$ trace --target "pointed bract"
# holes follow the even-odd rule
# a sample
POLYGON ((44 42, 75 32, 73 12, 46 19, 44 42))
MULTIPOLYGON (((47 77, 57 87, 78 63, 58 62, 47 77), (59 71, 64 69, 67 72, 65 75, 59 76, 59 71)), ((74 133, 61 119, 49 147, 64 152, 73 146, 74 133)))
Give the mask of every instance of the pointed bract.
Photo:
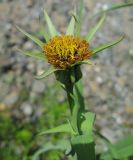
POLYGON ((51 38, 57 35, 58 35, 58 33, 55 28, 50 18, 45 10, 44 9, 44 13, 46 21, 48 26, 49 32, 51 36, 51 38))
POLYGON ((103 23, 105 19, 105 14, 103 14, 103 15, 95 27, 92 28, 88 33, 85 39, 89 42, 90 42, 94 35, 103 23))
POLYGON ((69 24, 66 32, 66 35, 74 35, 74 30, 75 24, 75 20, 74 16, 72 16, 69 24))
POLYGON ((108 48, 118 43, 124 39, 124 36, 123 36, 118 39, 114 41, 106 43, 106 44, 100 46, 93 49, 92 50, 93 55, 95 55, 95 54, 104 50, 107 48, 108 48))
POLYGON ((20 27, 16 26, 17 29, 29 38, 40 47, 43 48, 43 45, 44 43, 36 37, 28 33, 22 29, 20 27))
POLYGON ((79 8, 76 16, 77 22, 76 20, 75 31, 75 35, 80 36, 81 26, 83 20, 84 10, 84 5, 83 0, 80 0, 80 6, 79 4, 80 8, 79 8))
POLYGON ((57 71, 60 69, 54 68, 52 65, 51 67, 42 73, 42 74, 34 77, 37 79, 42 79, 57 71))
POLYGON ((93 62, 87 59, 86 59, 82 61, 80 61, 78 62, 72 65, 72 66, 84 64, 92 65, 93 63, 93 62))
POLYGON ((44 38, 47 43, 49 41, 50 37, 49 33, 42 27, 40 33, 41 31, 41 36, 42 34, 44 38))
POLYGON ((34 51, 25 51, 18 49, 18 51, 26 55, 39 60, 44 60, 42 61, 46 60, 45 55, 44 57, 44 53, 36 51, 32 52, 34 51))

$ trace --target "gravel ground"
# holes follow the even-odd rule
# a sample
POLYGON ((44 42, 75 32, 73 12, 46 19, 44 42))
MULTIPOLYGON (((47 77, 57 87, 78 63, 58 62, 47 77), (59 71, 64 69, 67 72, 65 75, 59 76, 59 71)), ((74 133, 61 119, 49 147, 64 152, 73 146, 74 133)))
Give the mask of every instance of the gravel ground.
MULTIPOLYGON (((39 34, 41 23, 43 16, 42 9, 45 7, 57 28, 63 33, 65 30, 71 15, 73 9, 78 1, 74 0, 37 0, 0 0, 0 74, 0 110, 7 108, 11 109, 14 116, 18 118, 29 117, 31 116, 35 109, 33 104, 43 93, 47 91, 47 86, 55 82, 54 76, 51 76, 46 79, 41 81, 37 81, 34 79, 34 75, 44 70, 48 66, 43 62, 37 61, 31 58, 29 58, 21 54, 17 50, 18 48, 27 50, 36 49, 36 46, 23 35, 15 29, 16 24, 28 32, 39 34), (28 93, 29 101, 20 98, 25 90, 32 91, 28 93)), ((132 81, 133 77, 133 57, 129 54, 129 50, 133 49, 132 47, 133 39, 133 8, 126 8, 109 13, 103 26, 97 33, 91 44, 92 47, 96 46, 105 42, 110 41, 124 34, 126 35, 124 40, 116 46, 105 51, 97 57, 94 58, 95 65, 89 66, 83 66, 84 80, 85 89, 84 92, 88 109, 97 113, 96 123, 96 127, 106 136, 113 141, 122 136, 129 133, 133 133, 132 126, 133 128, 133 85, 132 81)), ((97 22, 97 18, 93 17, 93 13, 96 13, 100 8, 104 8, 115 3, 113 0, 108 1, 104 0, 93 0, 91 1, 85 0, 85 9, 86 9, 82 33, 86 34, 89 28, 90 28, 97 22)), ((128 2, 125 0, 116 0, 115 4, 122 2, 128 2)), ((39 107, 39 102, 37 102, 37 103, 39 107)))

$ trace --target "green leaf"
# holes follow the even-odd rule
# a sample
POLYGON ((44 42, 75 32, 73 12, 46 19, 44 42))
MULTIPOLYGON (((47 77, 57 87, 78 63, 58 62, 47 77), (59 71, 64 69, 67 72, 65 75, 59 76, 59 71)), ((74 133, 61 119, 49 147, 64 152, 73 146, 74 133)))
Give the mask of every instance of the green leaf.
POLYGON ((41 27, 40 34, 43 35, 43 36, 47 43, 49 41, 50 37, 49 33, 45 30, 43 29, 45 28, 41 27))
POLYGON ((66 35, 74 35, 74 33, 75 21, 74 16, 72 16, 69 24, 66 32, 66 35))
POLYGON ((39 60, 43 60, 44 62, 45 58, 44 53, 36 51, 32 52, 34 51, 25 51, 18 49, 18 51, 26 55, 34 58, 39 60))
POLYGON ((82 61, 77 62, 74 64, 72 66, 84 64, 92 65, 93 63, 93 62, 87 59, 82 61))
POLYGON ((124 36, 120 37, 120 38, 116 40, 105 44, 93 49, 92 50, 93 55, 95 55, 95 54, 104 50, 107 48, 108 48, 118 43, 124 39, 124 36))
POLYGON ((63 124, 54 128, 50 129, 46 131, 41 132, 39 135, 49 134, 56 133, 61 133, 66 132, 71 134, 75 134, 75 133, 70 124, 69 123, 67 124, 63 124))
POLYGON ((84 5, 83 0, 80 0, 79 8, 80 7, 78 10, 77 14, 75 18, 76 20, 75 33, 77 36, 80 36, 81 27, 83 19, 84 11, 84 5))
POLYGON ((112 6, 107 8, 108 9, 104 9, 101 11, 96 13, 96 15, 103 14, 103 13, 115 10, 127 7, 132 7, 133 6, 133 2, 129 2, 131 3, 127 3, 115 5, 112 6))
POLYGON ((117 156, 115 157, 120 159, 126 157, 133 156, 133 135, 129 135, 131 136, 128 135, 128 136, 120 140, 115 144, 113 145, 112 146, 111 150, 113 148, 114 149, 117 156))
POLYGON ((52 150, 63 150, 61 151, 71 150, 71 145, 69 141, 67 140, 61 140, 56 143, 58 144, 54 144, 51 142, 47 142, 49 143, 44 144, 43 148, 42 146, 37 152, 36 151, 32 158, 32 160, 38 160, 39 156, 42 154, 52 150))
POLYGON ((44 13, 45 17, 48 27, 51 37, 51 38, 57 35, 58 35, 58 33, 55 28, 50 18, 45 10, 44 9, 44 13))
POLYGON ((129 136, 127 136, 127 137, 123 139, 118 141, 118 142, 114 144, 108 143, 108 148, 109 148, 108 152, 107 152, 103 154, 102 153, 102 157, 101 155, 102 159, 106 160, 108 158, 112 157, 112 159, 121 159, 119 160, 130 157, 131 156, 133 156, 133 135, 129 136))
POLYGON ((37 79, 42 79, 57 71, 60 70, 52 67, 50 67, 50 68, 43 72, 42 74, 35 77, 37 79))
POLYGON ((41 41, 36 37, 28 33, 19 27, 17 25, 16 28, 30 39, 35 43, 42 48, 43 48, 44 43, 41 41))
POLYGON ((103 14, 103 15, 95 27, 92 28, 88 33, 85 39, 89 42, 90 42, 94 35, 101 26, 103 23, 105 19, 105 14, 103 14))
POLYGON ((109 13, 107 12, 113 11, 119 9, 121 9, 127 7, 132 7, 133 6, 133 2, 128 2, 130 3, 126 3, 115 5, 108 7, 105 9, 104 8, 97 12, 92 15, 92 19, 93 17, 98 15, 98 16, 104 13, 109 13))
POLYGON ((87 112, 82 114, 84 118, 84 120, 81 125, 81 129, 83 133, 89 133, 93 132, 93 127, 95 118, 95 114, 91 112, 87 112))

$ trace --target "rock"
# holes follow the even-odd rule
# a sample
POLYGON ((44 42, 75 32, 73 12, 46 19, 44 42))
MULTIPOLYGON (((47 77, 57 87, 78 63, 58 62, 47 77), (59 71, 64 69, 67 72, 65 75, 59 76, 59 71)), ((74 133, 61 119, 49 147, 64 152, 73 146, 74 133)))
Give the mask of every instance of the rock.
POLYGON ((112 116, 113 119, 114 117, 114 121, 115 120, 117 124, 122 124, 123 123, 123 119, 122 118, 119 114, 115 113, 113 113, 112 116))
POLYGON ((23 102, 20 108, 23 112, 25 114, 23 115, 30 116, 31 115, 33 111, 32 107, 28 102, 24 102, 24 104, 23 102))
POLYGON ((103 78, 99 76, 96 77, 96 82, 100 84, 104 83, 103 82, 103 78))
POLYGON ((12 105, 16 105, 15 104, 18 100, 19 96, 17 92, 13 92, 11 93, 5 97, 4 101, 2 102, 9 107, 14 106, 12 105))
POLYGON ((11 85, 13 83, 14 79, 14 75, 13 71, 9 71, 7 75, 6 73, 3 77, 5 83, 9 85, 11 85))
POLYGON ((26 5, 27 3, 27 7, 29 7, 29 8, 33 6, 33 0, 27 0, 26 3, 27 1, 26 5))
POLYGON ((1 55, 0 62, 0 67, 3 72, 7 72, 6 71, 11 69, 12 65, 12 61, 11 63, 10 59, 9 55, 4 56, 6 55, 1 55))
POLYGON ((43 93, 45 89, 45 85, 43 81, 35 80, 34 81, 32 87, 32 91, 38 93, 43 93))
POLYGON ((0 103, 0 111, 2 111, 6 109, 6 105, 4 103, 0 103))
POLYGON ((31 73, 35 73, 35 63, 34 65, 33 61, 32 61, 27 64, 27 68, 31 73))
POLYGON ((31 41, 27 41, 24 45, 23 48, 24 46, 24 50, 32 50, 34 46, 32 42, 31 41))
POLYGON ((126 112, 129 114, 133 115, 133 106, 126 106, 126 112))
POLYGON ((100 133, 112 142, 115 142, 116 138, 114 132, 114 131, 109 128, 103 128, 100 133))

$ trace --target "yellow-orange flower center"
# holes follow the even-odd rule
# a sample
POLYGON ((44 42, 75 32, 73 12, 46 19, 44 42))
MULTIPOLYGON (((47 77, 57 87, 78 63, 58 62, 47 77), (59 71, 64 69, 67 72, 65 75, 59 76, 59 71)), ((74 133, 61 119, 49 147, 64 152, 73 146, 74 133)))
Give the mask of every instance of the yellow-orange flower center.
POLYGON ((45 45, 44 43, 44 52, 49 63, 53 65, 54 65, 54 67, 62 69, 66 69, 70 67, 77 62, 81 61, 85 59, 87 59, 91 56, 91 52, 89 46, 89 45, 86 40, 82 40, 81 38, 74 36, 64 35, 60 35, 62 36, 57 36, 48 41, 45 45))

